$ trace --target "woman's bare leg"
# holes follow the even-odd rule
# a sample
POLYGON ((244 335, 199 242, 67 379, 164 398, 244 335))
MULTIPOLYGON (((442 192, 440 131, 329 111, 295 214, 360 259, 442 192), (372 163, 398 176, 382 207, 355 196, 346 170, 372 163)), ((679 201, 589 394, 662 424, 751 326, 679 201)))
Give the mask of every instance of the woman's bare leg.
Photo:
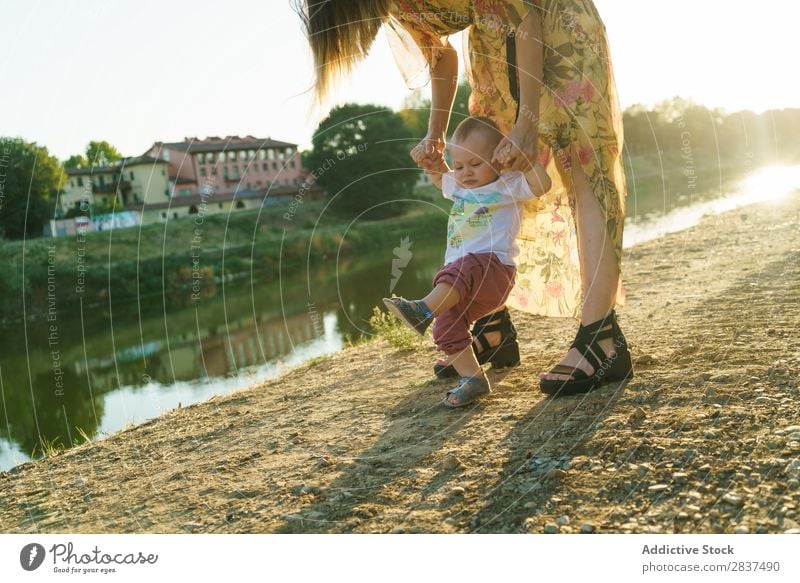
MULTIPOLYGON (((584 300, 580 324, 586 325, 601 319, 610 312, 615 303, 619 277, 613 245, 607 231, 604 217, 596 196, 592 191, 573 145, 570 152, 573 182, 576 199, 576 223, 584 300)), ((592 365, 583 358, 578 350, 573 348, 569 350, 559 364, 579 368, 590 374, 594 372, 592 365)), ((539 378, 551 380, 569 380, 569 375, 541 372, 539 378)), ((609 338, 598 341, 607 355, 613 355, 613 338, 609 338)))

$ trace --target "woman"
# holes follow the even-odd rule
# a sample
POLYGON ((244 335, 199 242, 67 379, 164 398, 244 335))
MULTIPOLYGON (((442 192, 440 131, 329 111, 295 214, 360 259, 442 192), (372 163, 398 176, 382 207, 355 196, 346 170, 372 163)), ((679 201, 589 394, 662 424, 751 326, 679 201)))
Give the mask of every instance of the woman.
MULTIPOLYGON (((457 82, 458 59, 447 35, 467 29, 465 55, 469 55, 468 78, 472 91, 469 104, 469 114, 490 117, 506 136, 494 152, 494 158, 509 169, 527 171, 536 157, 547 169, 554 185, 549 194, 526 205, 521 234, 517 284, 508 303, 517 308, 545 316, 579 316, 581 324, 572 345, 559 364, 539 376, 543 392, 560 395, 587 392, 606 382, 632 378, 630 354, 613 308, 624 301, 620 275, 624 213, 625 181, 621 158, 622 128, 605 28, 591 0, 374 0, 354 1, 306 0, 303 16, 317 69, 316 96, 324 99, 333 81, 366 55, 380 27, 385 25, 399 68, 411 89, 431 81, 431 111, 428 134, 416 149, 426 154, 414 157, 423 168, 440 166, 457 82)), ((496 325, 493 334, 510 333, 510 323, 503 329, 496 325)), ((498 342, 487 335, 490 345, 498 342)))

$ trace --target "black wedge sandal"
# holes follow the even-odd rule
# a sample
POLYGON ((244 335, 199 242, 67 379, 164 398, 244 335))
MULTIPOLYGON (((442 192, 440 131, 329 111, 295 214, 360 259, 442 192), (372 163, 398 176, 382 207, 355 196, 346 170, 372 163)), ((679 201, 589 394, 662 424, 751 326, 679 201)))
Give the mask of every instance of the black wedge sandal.
MULTIPOLYGON (((474 338, 473 349, 480 365, 490 363, 494 369, 500 369, 516 366, 520 363, 519 346, 517 340, 517 333, 506 307, 502 311, 494 312, 475 321, 471 332, 474 338), (501 342, 496 346, 490 346, 485 334, 498 331, 501 333, 501 342)), ((453 366, 436 363, 434 367, 434 372, 437 378, 445 379, 459 376, 453 366)))
POLYGON ((594 373, 589 375, 581 369, 559 364, 551 369, 549 373, 568 375, 573 378, 566 380, 540 380, 541 391, 551 396, 565 396, 589 392, 606 383, 630 380, 634 377, 630 352, 625 338, 617 322, 615 313, 613 309, 606 317, 586 326, 580 326, 577 334, 570 348, 578 348, 585 360, 594 368, 594 373), (608 357, 597 341, 613 337, 615 354, 608 357))

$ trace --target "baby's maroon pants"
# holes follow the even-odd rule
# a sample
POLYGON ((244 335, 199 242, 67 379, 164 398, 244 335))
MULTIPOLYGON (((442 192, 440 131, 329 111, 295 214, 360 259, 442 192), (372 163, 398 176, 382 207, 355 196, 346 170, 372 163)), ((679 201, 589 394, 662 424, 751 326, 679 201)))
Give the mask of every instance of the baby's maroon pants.
POLYGON ((450 285, 458 291, 460 299, 458 304, 436 316, 433 326, 433 338, 438 349, 449 355, 459 352, 471 344, 472 340, 470 327, 476 320, 494 311, 505 302, 514 285, 517 268, 502 263, 494 253, 471 253, 444 266, 434 278, 433 284, 445 283, 450 285))

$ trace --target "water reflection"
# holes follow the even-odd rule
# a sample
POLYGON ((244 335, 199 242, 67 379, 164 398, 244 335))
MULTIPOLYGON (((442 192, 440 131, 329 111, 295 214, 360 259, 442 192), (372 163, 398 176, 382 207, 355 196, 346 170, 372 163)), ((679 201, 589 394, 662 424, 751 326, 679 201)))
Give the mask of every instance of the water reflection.
MULTIPOLYGON (((9 419, 0 439, 0 470, 25 460, 32 451, 41 452, 41 440, 69 446, 83 441, 78 428, 90 436, 114 432, 130 423, 139 423, 181 404, 186 405, 269 378, 312 357, 339 351, 348 339, 370 333, 366 322, 379 298, 389 293, 394 242, 375 250, 372 256, 342 261, 337 267, 327 263, 307 273, 284 273, 279 283, 273 280, 226 284, 224 293, 195 306, 167 307, 160 301, 129 302, 108 306, 86 307, 73 313, 57 314, 60 379, 56 377, 48 338, 50 322, 43 318, 10 326, 3 331, 6 337, 28 339, 10 346, 0 354, 1 422, 9 419)), ((443 244, 438 236, 433 241, 420 240, 413 243, 413 258, 404 270, 398 292, 413 295, 426 290, 441 262, 443 244)))

